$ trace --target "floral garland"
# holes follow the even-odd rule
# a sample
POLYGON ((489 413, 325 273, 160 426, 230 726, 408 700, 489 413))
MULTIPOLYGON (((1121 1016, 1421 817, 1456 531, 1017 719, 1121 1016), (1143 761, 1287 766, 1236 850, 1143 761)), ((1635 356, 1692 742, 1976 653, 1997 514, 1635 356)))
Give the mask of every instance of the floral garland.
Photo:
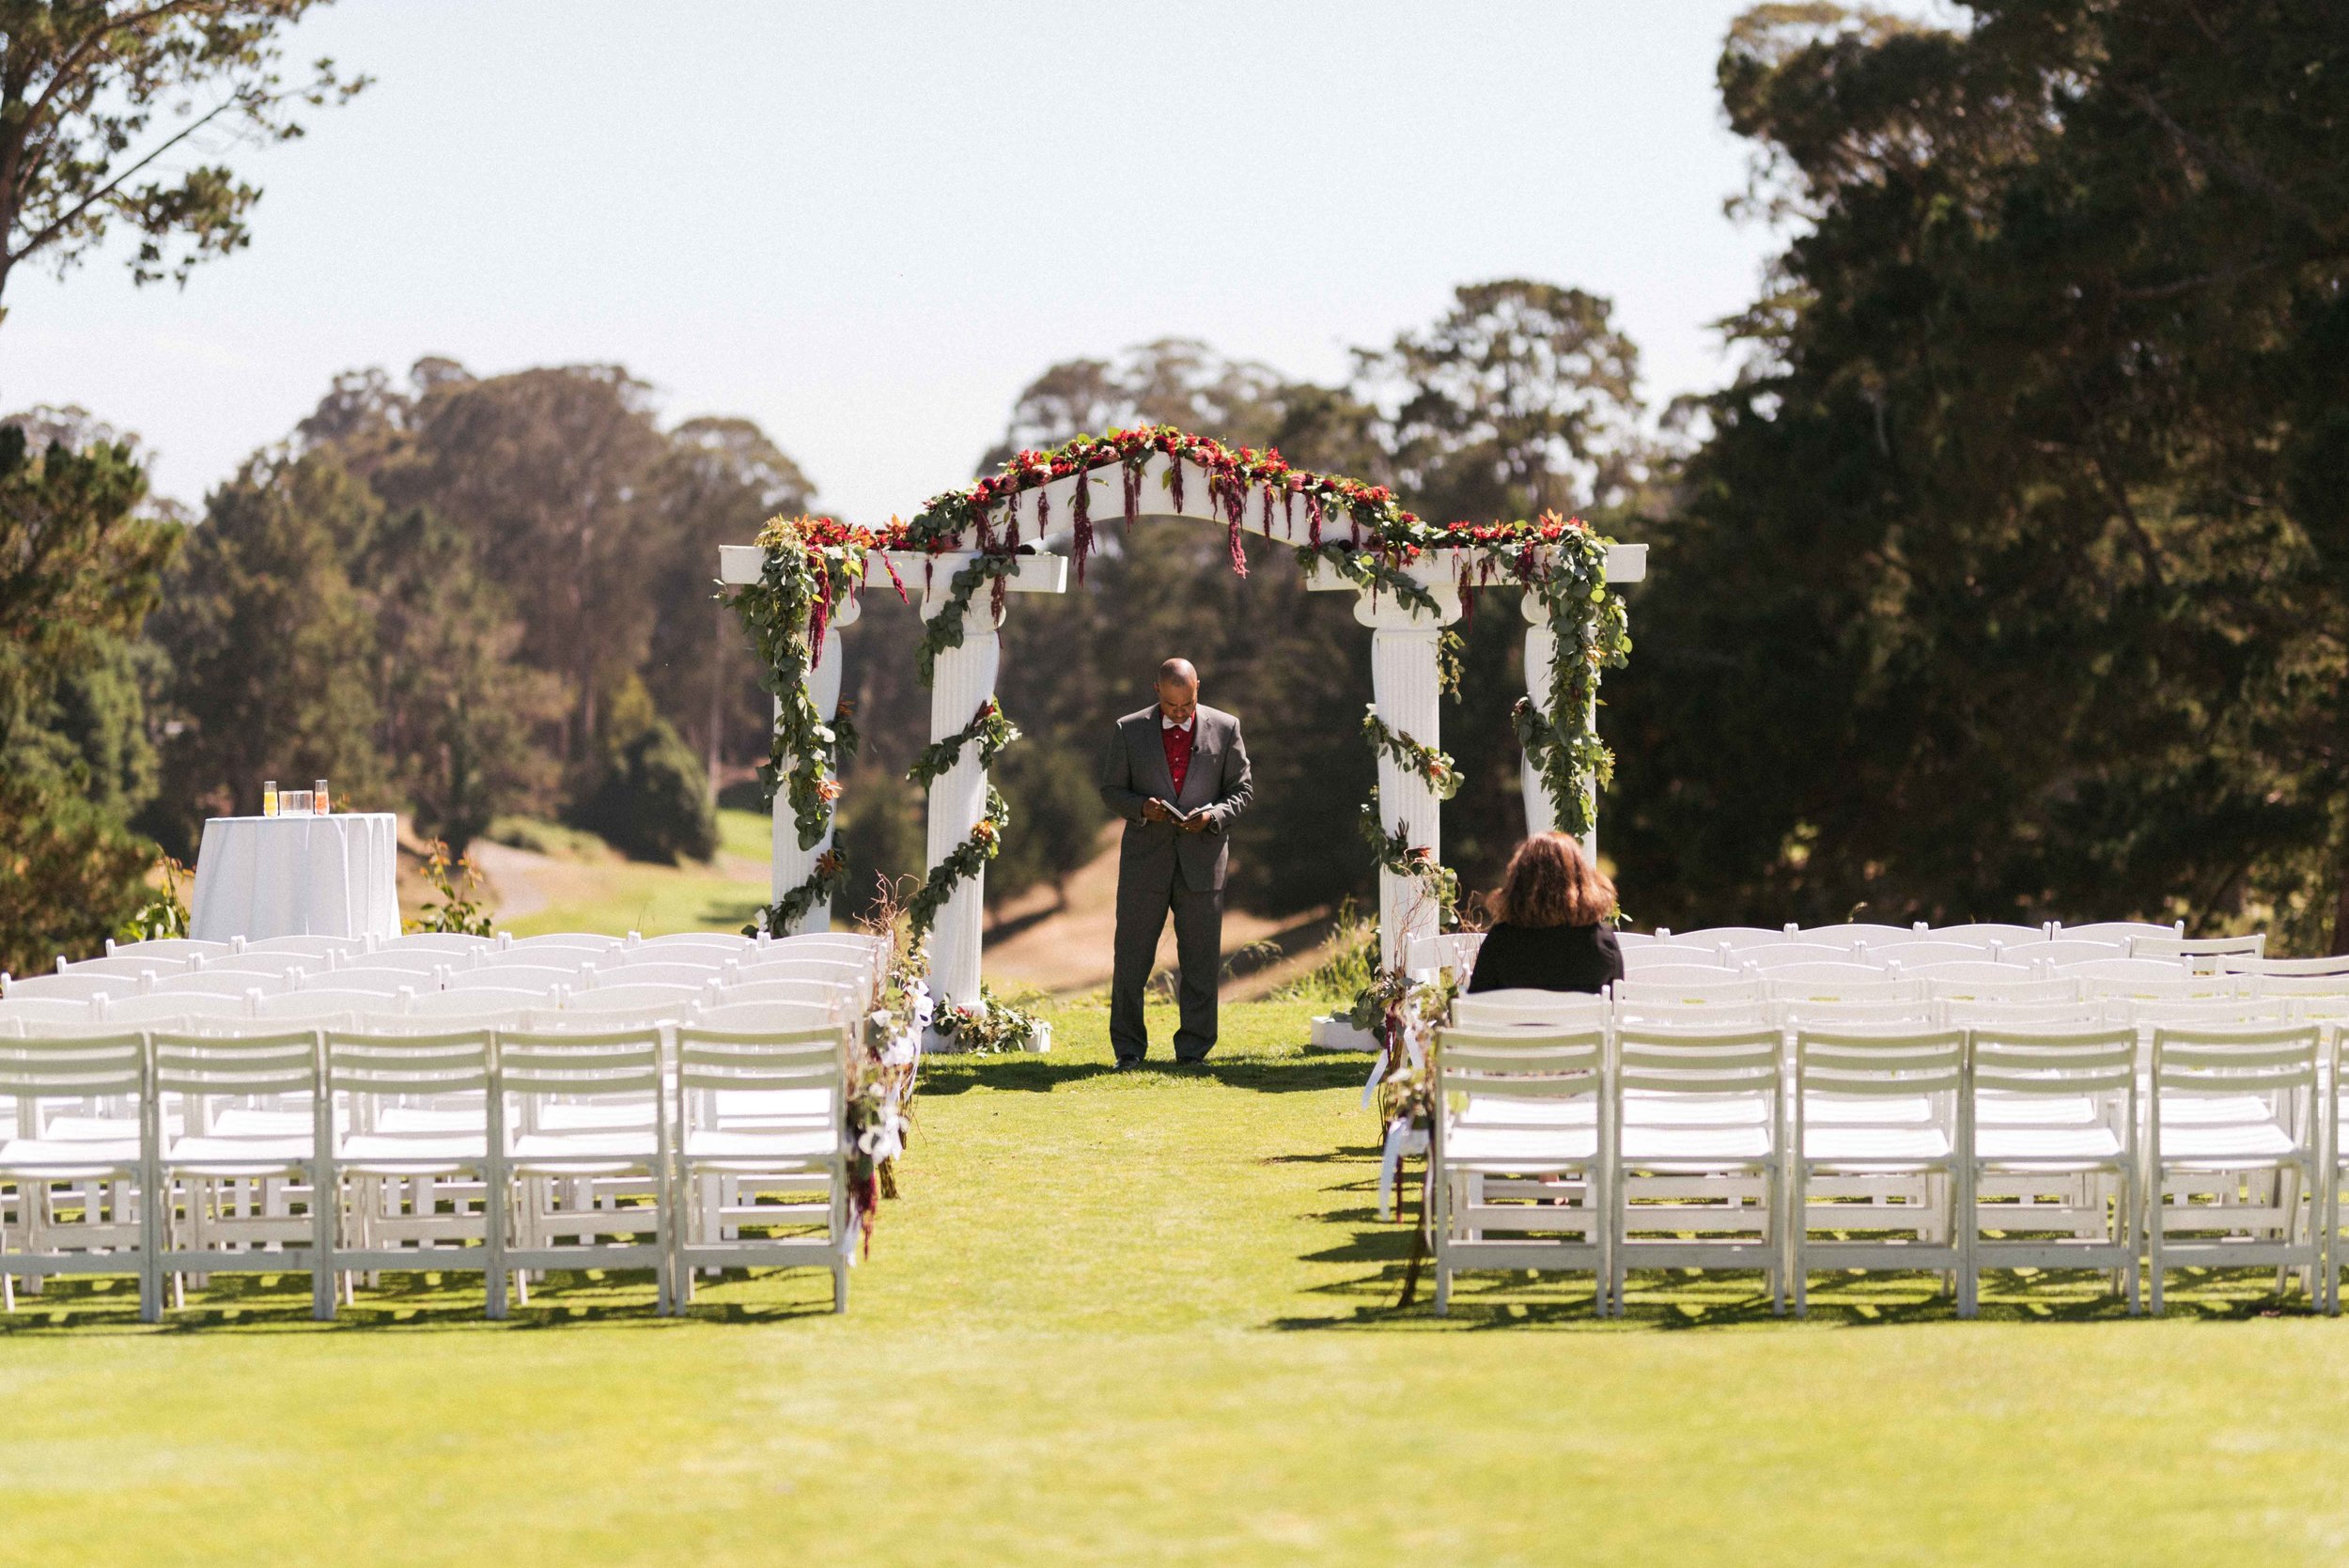
MULTIPOLYGON (((819 517, 776 518, 761 529, 761 580, 739 589, 728 599, 754 640, 762 662, 761 685, 778 700, 769 758, 758 768, 763 802, 770 806, 779 792, 790 802, 800 848, 813 848, 831 828, 841 786, 836 776, 859 745, 851 704, 843 702, 829 722, 817 709, 809 692, 809 678, 820 660, 825 630, 835 605, 861 586, 876 539, 871 533, 819 517)), ((846 861, 830 850, 819 856, 808 877, 759 912, 744 933, 787 932, 818 903, 840 893, 846 877, 846 861)))
POLYGON ((1377 786, 1374 784, 1358 818, 1365 838, 1374 850, 1380 868, 1394 875, 1416 882, 1438 909, 1439 930, 1449 931, 1457 928, 1458 877, 1455 871, 1440 863, 1430 846, 1411 844, 1408 822, 1398 819, 1391 831, 1381 816, 1377 786))
POLYGON ((1462 778, 1453 759, 1447 754, 1387 725, 1379 717, 1374 704, 1366 706, 1362 728, 1375 752, 1384 751, 1404 769, 1423 778, 1439 801, 1455 798, 1462 778))
POLYGON ((916 937, 926 937, 957 883, 976 874, 1000 852, 1002 835, 1009 821, 1008 808, 1000 793, 989 784, 983 814, 966 837, 927 877, 907 902, 906 910, 916 937))
POLYGON ((950 1005, 937 1017, 937 1033, 975 1054, 992 1054, 1031 1049, 1041 1035, 1044 1024, 1033 1014, 1003 1001, 983 985, 977 1003, 950 1005))
POLYGON ((909 782, 923 789, 953 768, 965 746, 974 740, 978 742, 980 766, 984 770, 1020 734, 991 696, 984 701, 970 722, 961 730, 925 748, 906 775, 909 782))
POLYGON ((894 939, 893 923, 891 953, 879 1002, 852 1040, 845 1113, 849 1152, 848 1177, 859 1235, 868 1255, 880 1198, 895 1196, 894 1164, 904 1152, 910 1126, 910 1108, 917 1082, 923 1037, 935 1014, 926 981, 926 954, 920 939, 900 942, 894 939))
POLYGON ((1626 666, 1632 646, 1624 599, 1607 584, 1605 542, 1581 529, 1557 540, 1551 571, 1526 590, 1540 595, 1554 641, 1548 717, 1528 698, 1521 698, 1512 710, 1513 723, 1525 753, 1533 760, 1562 831, 1581 838, 1595 828, 1595 791, 1612 782, 1614 759, 1590 722, 1602 670, 1626 666))

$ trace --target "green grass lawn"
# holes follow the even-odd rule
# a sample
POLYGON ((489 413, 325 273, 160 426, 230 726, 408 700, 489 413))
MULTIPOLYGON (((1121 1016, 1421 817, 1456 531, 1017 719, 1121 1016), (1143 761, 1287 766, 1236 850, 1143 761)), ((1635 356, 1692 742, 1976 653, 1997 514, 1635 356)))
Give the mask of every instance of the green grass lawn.
POLYGON ((368 1296, 332 1330, 307 1325, 303 1280, 197 1297, 162 1331, 136 1327, 121 1287, 56 1287, 0 1333, 0 1562, 369 1562, 1361 1563, 1557 1564, 1635 1553, 1693 1563, 2338 1561, 2349 1538, 2349 1325, 2273 1310, 2261 1279, 2181 1280, 2167 1321, 2126 1321, 2084 1281, 1994 1294, 1981 1322, 1956 1323, 1922 1280, 1819 1282, 1810 1322, 1772 1321, 1748 1278, 1636 1280, 1626 1323, 1594 1323, 1584 1282, 1472 1281, 1448 1321, 1396 1308, 1408 1232, 1373 1217, 1374 1126, 1358 1102, 1364 1059, 1300 1056, 1303 1006, 1233 1007, 1211 1070, 1110 1076, 1102 1012, 1064 1007, 1050 1056, 932 1063, 904 1182, 839 1319, 814 1276, 707 1287, 695 1321, 654 1320, 645 1281, 583 1280, 537 1295, 510 1326, 480 1325, 476 1296, 424 1281, 368 1296))
POLYGON ((529 823, 525 834, 531 845, 559 862, 538 874, 547 884, 548 904, 529 914, 498 924, 521 937, 569 931, 622 935, 629 931, 739 930, 768 900, 771 845, 771 817, 762 813, 723 809, 717 813, 721 855, 710 863, 687 862, 674 866, 626 860, 593 835, 548 824, 529 823))

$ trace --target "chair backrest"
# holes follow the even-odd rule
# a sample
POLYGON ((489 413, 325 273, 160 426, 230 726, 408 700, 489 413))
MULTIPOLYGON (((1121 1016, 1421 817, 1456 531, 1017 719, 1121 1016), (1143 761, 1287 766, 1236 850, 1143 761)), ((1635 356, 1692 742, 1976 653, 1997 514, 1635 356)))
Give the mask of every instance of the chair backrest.
POLYGON ((1955 978, 1930 977, 1921 981, 1928 995, 1937 1000, 1980 1001, 2026 1003, 2072 1002, 2080 999, 2079 982, 2060 977, 2044 979, 2002 979, 1986 982, 1955 978))
POLYGON ((1922 999, 1875 1001, 1819 1001, 1802 1000, 1773 1003, 1781 1026, 1791 1029, 1806 1027, 1822 1030, 1890 1027, 1927 1029, 1945 1027, 1939 1004, 1922 999))
POLYGON ((1946 1022, 1952 1027, 2040 1029, 2046 1028, 2095 1028, 2107 1022, 2103 1003, 2075 1000, 2005 1001, 1989 998, 1960 997, 1940 1001, 1946 1022))
POLYGON ((1776 1028, 1661 1028, 1647 1025, 1619 1027, 1615 1038, 1617 1083, 1626 1094, 1760 1096, 1778 1103, 1782 1036, 1776 1028))
POLYGON ((550 1005, 550 995, 528 988, 475 986, 446 991, 419 992, 408 999, 404 1016, 429 1017, 468 1017, 484 1013, 509 1012, 550 1005))
POLYGON ((367 995, 388 1001, 406 993, 435 989, 434 977, 414 975, 405 971, 367 969, 356 970, 335 970, 303 977, 296 992, 327 991, 367 995))
POLYGON ((1626 979, 1617 985, 1631 984, 1651 987, 1672 987, 1759 984, 1748 971, 1718 966, 1670 964, 1647 967, 1633 970, 1626 969, 1626 979))
POLYGON ((1948 1125, 1954 1126, 1954 1111, 1964 1077, 1967 1033, 1962 1028, 1895 1026, 1868 1029, 1846 1027, 1801 1027, 1795 1035, 1795 1081, 1801 1095, 1851 1099, 1922 1095, 1933 1097, 1948 1125))
POLYGON ((700 1000, 715 998, 708 985, 648 983, 600 986, 592 990, 566 993, 562 1005, 566 1011, 582 1011, 671 1006, 681 1009, 700 1000))
MULTIPOLYGON (((0 1036, 0 1100, 37 1101, 48 1099, 143 1095, 147 1080, 147 1040, 137 1030, 111 1032, 22 1037, 0 1036)), ((28 1136, 38 1136, 39 1118, 28 1127, 20 1121, 20 1131, 28 1136)))
POLYGON ((444 955, 439 961, 447 961, 445 955, 467 955, 495 951, 497 943, 493 938, 459 933, 436 932, 405 933, 378 945, 373 955, 401 955, 429 954, 444 955))
POLYGON ((867 984, 876 972, 873 963, 843 953, 771 955, 740 965, 734 972, 733 980, 744 982, 771 979, 799 978, 830 979, 854 985, 867 984))
POLYGON ((1866 923, 1844 923, 1834 924, 1802 928, 1795 934, 1798 940, 1854 949, 1862 944, 1872 946, 1921 939, 1926 935, 1921 928, 1866 923))
POLYGON ((1506 1122, 1506 1102, 1596 1098, 1603 1089, 1608 1041, 1604 1029, 1487 1032, 1455 1025, 1438 1031, 1433 1057, 1439 1097, 1447 1108, 1457 1109, 1457 1100, 1472 1095, 1478 1100, 1480 1120, 1506 1122))
POLYGON ((2135 1126, 2138 1036, 2134 1030, 2104 1028, 2020 1028, 1980 1024, 1968 1030, 1972 1085, 1976 1095, 2035 1097, 2076 1095, 2113 1095, 2131 1110, 2114 1125, 2125 1137, 2135 1126))
POLYGON ((93 1014, 110 1024, 132 1026, 154 1025, 169 1027, 186 1020, 204 1018, 248 1018, 254 1016, 250 1000, 243 995, 230 996, 204 992, 169 995, 158 994, 109 1001, 93 1014))
POLYGON ((318 989, 296 991, 260 998, 254 1004, 254 1016, 260 1019, 333 1018, 382 1014, 397 1015, 400 1010, 399 998, 368 991, 318 989))
POLYGON ((2349 997, 2349 974, 2279 974, 2261 973, 2237 977, 2248 982, 2257 996, 2293 998, 2349 997))
POLYGON ((205 970, 158 978, 143 995, 155 996, 228 996, 241 999, 249 993, 272 994, 293 988, 287 978, 264 972, 224 970, 209 967, 205 970))
POLYGON ((189 965, 187 959, 160 956, 124 955, 97 956, 69 964, 64 972, 70 975, 112 975, 136 978, 142 975, 161 976, 187 971, 189 965))
POLYGON ((1715 948, 1725 944, 1735 951, 1760 945, 1776 945, 1797 939, 1797 927, 1791 923, 1781 927, 1722 926, 1677 933, 1674 939, 1715 948))
POLYGON ((385 948, 353 958, 332 972, 337 984, 343 976, 361 973, 390 974, 430 977, 443 969, 461 970, 469 967, 471 961, 465 954, 434 948, 393 949, 385 948))
POLYGON ((2004 947, 2035 943, 2048 939, 2046 928, 2010 923, 1987 923, 1974 922, 1927 928, 1918 934, 1921 939, 1965 944, 1986 950, 1994 946, 2004 947))
POLYGON ((327 1029, 322 1035, 323 1079, 332 1091, 366 1096, 439 1095, 487 1091, 491 1079, 493 1032, 488 1029, 453 1027, 453 1020, 443 1020, 440 1030, 391 1030, 327 1029))
POLYGON ((2220 955, 2218 964, 2221 972, 2302 979, 2337 978, 2349 985, 2349 952, 2331 955, 2298 958, 2275 958, 2260 955, 2233 954, 2220 955))
POLYGON ((2232 976, 2189 976, 2171 970, 2159 976, 2122 975, 2088 977, 2084 982, 2084 996, 2094 999, 2179 1001, 2204 999, 2231 1000, 2249 993, 2253 982, 2232 976))
POLYGON ((666 934, 623 942, 623 951, 633 952, 650 951, 674 953, 698 949, 720 953, 727 956, 738 956, 755 947, 755 939, 732 933, 707 932, 684 932, 666 934))
POLYGON ((1772 968, 1761 971, 1769 996, 1780 1001, 1792 998, 1867 1000, 1909 999, 1923 995, 1922 983, 1895 977, 1893 971, 1872 964, 1818 962, 1772 968))
POLYGON ((1995 955, 1999 946, 1947 940, 1912 939, 1880 945, 1872 943, 1865 948, 1864 956, 1871 963, 1899 963, 1905 970, 1915 967, 1951 962, 1982 962, 1986 954, 1995 955))
POLYGON ((708 1004, 693 1009, 689 1019, 693 1027, 724 1032, 793 1032, 814 1028, 837 1027, 838 1023, 832 1004, 776 1001, 708 1004))
POLYGON ((678 1027, 675 1034, 677 1086, 684 1092, 780 1092, 818 1090, 826 1094, 828 1124, 841 1126, 846 1086, 847 1030, 836 1026, 786 1031, 718 1029, 692 1022, 678 1027))
POLYGON ((2167 925, 2142 922, 2105 922, 2076 925, 2057 922, 2051 934, 2056 939, 2074 939, 2124 943, 2137 937, 2183 937, 2183 919, 2167 925))
POLYGON ((1768 970, 1797 964, 1848 963, 1854 960, 1853 951, 1819 943, 1800 942, 1789 939, 1774 943, 1732 949, 1732 956, 1740 963, 1768 970))
POLYGON ((1451 1008, 1452 1026, 1466 1031, 1510 1030, 1579 1030, 1604 1026, 1612 1012, 1609 1000, 1602 995, 1522 988, 1507 988, 1455 997, 1451 1008))
POLYGON ((589 982, 583 970, 523 964, 495 964, 444 974, 442 988, 445 993, 471 990, 526 990, 551 997, 558 986, 583 987, 589 982))
POLYGON ((586 988, 592 991, 607 990, 621 986, 649 984, 678 985, 695 988, 719 980, 726 971, 723 966, 715 964, 707 966, 687 962, 630 962, 625 964, 595 969, 583 977, 586 988))
POLYGON ((519 1095, 617 1096, 657 1095, 661 1086, 662 1035, 658 1025, 556 1032, 528 1028, 496 1032, 497 1085, 504 1094, 519 1095))
POLYGON ((2156 1097, 2174 1094, 2198 1095, 2283 1094, 2314 1089, 2322 1032, 2317 1025, 2306 1024, 2281 1027, 2215 1028, 2158 1026, 2153 1032, 2153 1091, 2156 1097))
POLYGON ((308 1095, 316 1093, 319 1079, 319 1033, 309 1030, 288 1030, 282 1027, 226 1034, 158 1031, 151 1035, 153 1088, 157 1093, 222 1097, 308 1095))
POLYGON ((1406 968, 1413 973, 1432 973, 1445 967, 1453 968, 1456 975, 1465 976, 1471 971, 1485 934, 1476 932, 1457 932, 1420 936, 1412 939, 1408 945, 1406 968))
POLYGON ((114 957, 154 958, 184 963, 194 955, 227 954, 230 950, 227 943, 183 938, 163 938, 133 942, 118 942, 109 939, 106 944, 106 955, 114 957))
MULTIPOLYGON (((1996 986, 2002 989, 2039 979, 2032 970, 2021 964, 1985 961, 1938 963, 1903 968, 1903 977, 1978 988, 1996 986)), ((1937 994, 1956 994, 1945 991, 1937 994)))
POLYGON ((1652 940, 1641 946, 1623 949, 1626 972, 1643 972, 1654 968, 1690 967, 1715 969, 1736 972, 1726 949, 1720 946, 1704 947, 1674 939, 1652 940))
POLYGON ((2136 999, 2112 1000, 2104 1003, 2113 1022, 2134 1024, 2141 1031, 2155 1025, 2230 1027, 2262 1026, 2281 1027, 2297 1021, 2292 1000, 2279 998, 2260 999, 2246 996, 2231 998, 2210 997, 2169 1001, 2136 999))
POLYGON ((1753 976, 1715 979, 1708 970, 1705 978, 1684 984, 1647 976, 1617 982, 1610 989, 1617 1002, 1651 1007, 1689 1008, 1762 1003, 1768 1000, 1765 981, 1753 976))
POLYGON ((852 1008, 856 1005, 857 987, 837 981, 819 979, 779 979, 722 986, 717 1001, 723 1003, 778 1001, 806 1002, 852 1008))
POLYGON ((2189 939, 2176 937, 2133 938, 2128 947, 2132 956, 2180 960, 2198 972, 2217 971, 2225 967, 2222 960, 2229 957, 2263 957, 2265 936, 2263 932, 2245 936, 2189 939))
POLYGON ((303 935, 280 937, 249 941, 244 948, 244 955, 285 955, 326 959, 331 956, 362 954, 367 946, 366 939, 303 935))
POLYGON ((2034 965, 2068 966, 2081 963, 2127 959, 2131 955, 2125 945, 2063 938, 2050 939, 2032 946, 2027 954, 2019 953, 2013 955, 2015 961, 2034 965))
POLYGON ((258 952, 248 949, 215 958, 207 958, 199 972, 207 974, 272 977, 287 979, 327 970, 330 962, 326 956, 303 953, 258 952))
POLYGON ((41 974, 8 980, 5 994, 9 1000, 40 998, 86 1003, 95 996, 126 997, 140 994, 143 982, 138 974, 66 972, 41 974))
POLYGON ((544 935, 517 939, 498 952, 520 953, 555 947, 578 947, 599 953, 620 948, 625 945, 623 939, 602 934, 580 933, 552 933, 544 935))
POLYGON ((28 996, 0 999, 0 1021, 12 1020, 27 1023, 74 1023, 98 1021, 100 1012, 89 1002, 70 998, 28 996))

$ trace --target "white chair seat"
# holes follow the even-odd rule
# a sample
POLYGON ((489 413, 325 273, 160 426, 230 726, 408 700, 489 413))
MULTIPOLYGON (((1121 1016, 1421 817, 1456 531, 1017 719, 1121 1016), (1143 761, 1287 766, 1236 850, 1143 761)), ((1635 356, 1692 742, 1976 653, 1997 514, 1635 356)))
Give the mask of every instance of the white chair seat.
POLYGON ((2118 1138, 2109 1128, 2100 1126, 2046 1126, 1977 1125, 1976 1155, 1986 1161, 2014 1160, 2040 1162, 2066 1160, 2099 1162, 2117 1159, 2123 1152, 2118 1138))
POLYGON ((1622 1157, 1626 1164, 1703 1164, 1713 1162, 1738 1165, 1767 1159, 1771 1153, 1770 1131, 1757 1119, 1748 1126, 1626 1124, 1622 1133, 1622 1157))
POLYGON ((1925 1096, 1852 1096, 1814 1095, 1806 1097, 1803 1113, 1807 1126, 1913 1126, 1928 1125, 1934 1120, 1933 1107, 1925 1096))
POLYGON ((839 1136, 833 1129, 819 1126, 790 1129, 752 1130, 737 1128, 697 1129, 685 1139, 684 1154, 698 1163, 739 1162, 746 1169, 757 1169, 761 1162, 802 1162, 822 1159, 839 1146, 839 1136))
POLYGON ((103 1176, 141 1161, 141 1143, 137 1138, 62 1141, 44 1139, 13 1139, 0 1145, 0 1171, 31 1173, 53 1179, 103 1176))
POLYGON ((482 1126, 484 1112, 479 1106, 447 1108, 396 1106, 383 1109, 376 1117, 378 1132, 406 1137, 439 1134, 459 1134, 482 1126))
POLYGON ((2172 1094, 2164 1097, 2161 1108, 2162 1124, 2165 1129, 2177 1126, 2215 1126, 2272 1122, 2274 1111, 2266 1099, 2257 1095, 2202 1095, 2172 1094))
POLYGON ((1951 1153, 1949 1139, 1935 1126, 1831 1126, 1805 1127, 1805 1157, 1813 1162, 1899 1163, 1933 1163, 1946 1160, 1951 1153))
POLYGON ((265 1110, 230 1106, 221 1110, 214 1120, 211 1130, 214 1135, 236 1138, 310 1136, 314 1126, 313 1114, 307 1110, 265 1110))
POLYGON ((42 1141, 58 1143, 86 1143, 126 1140, 136 1145, 139 1134, 136 1119, 130 1117, 97 1116, 62 1114, 51 1117, 42 1131, 42 1141))
POLYGON ((826 1090, 784 1090, 776 1091, 717 1091, 714 1101, 719 1125, 723 1127, 787 1122, 821 1121, 830 1115, 830 1097, 826 1090))
POLYGON ((1483 1166, 1493 1170, 1522 1171, 1542 1170, 1585 1164, 1596 1156, 1596 1130, 1595 1126, 1548 1126, 1540 1127, 1456 1126, 1446 1137, 1444 1153, 1448 1166, 1483 1166))
POLYGON ((509 1158, 518 1172, 564 1174, 617 1173, 647 1164, 658 1158, 655 1137, 647 1131, 618 1129, 555 1132, 544 1131, 521 1134, 513 1140, 509 1158))
POLYGON ((2176 1125, 2165 1117, 2160 1132, 2160 1152, 2164 1164, 2173 1166, 2183 1162, 2202 1162, 2223 1170, 2238 1159, 2261 1162, 2289 1157, 2298 1147, 2285 1130, 2272 1122, 2244 1123, 2219 1126, 2176 1125))
POLYGON ((1568 1100, 1544 1100, 1470 1094, 1455 1120, 1464 1126, 1595 1126, 1598 1110, 1595 1096, 1583 1096, 1568 1100))
POLYGON ((1983 1094, 1974 1104, 1977 1127, 2086 1127, 2096 1124, 2096 1110, 2091 1095, 2065 1095, 2033 1096, 1983 1094))
POLYGON ((657 1124, 654 1109, 650 1104, 636 1102, 614 1105, 584 1104, 551 1104, 539 1109, 537 1131, 564 1134, 613 1130, 650 1129, 657 1124))
POLYGON ((313 1139, 305 1133, 300 1136, 253 1137, 197 1135, 174 1140, 167 1147, 165 1163, 188 1173, 224 1177, 265 1175, 305 1162, 312 1157, 313 1139))
POLYGON ((483 1135, 403 1135, 361 1132, 343 1139, 340 1164, 352 1172, 389 1175, 428 1175, 476 1168, 485 1157, 487 1142, 483 1135))
POLYGON ((1757 1098, 1743 1095, 1722 1099, 1706 1099, 1686 1095, 1644 1095, 1635 1093, 1624 1098, 1623 1110, 1625 1125, 1653 1127, 1709 1127, 1762 1126, 1766 1118, 1766 1107, 1757 1098))

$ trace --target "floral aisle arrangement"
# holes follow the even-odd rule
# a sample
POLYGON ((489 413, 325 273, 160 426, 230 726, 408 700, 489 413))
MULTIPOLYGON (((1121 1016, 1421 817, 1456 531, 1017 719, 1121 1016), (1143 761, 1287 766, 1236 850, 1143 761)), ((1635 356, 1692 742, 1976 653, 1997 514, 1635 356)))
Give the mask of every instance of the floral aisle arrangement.
POLYGON ((983 985, 979 1001, 976 1004, 950 1005, 938 1016, 937 1030, 941 1038, 953 1041, 957 1048, 979 1055, 1041 1049, 1048 1037, 1048 1026, 1032 1014, 1001 1000, 983 985))
POLYGON ((910 1109, 918 1080, 922 1041, 934 1017, 934 1004, 926 981, 926 955, 919 938, 899 939, 894 913, 884 899, 886 920, 867 928, 890 938, 890 955, 879 1002, 851 1039, 846 1098, 846 1133, 849 1147, 848 1183, 862 1242, 868 1253, 879 1200, 896 1195, 894 1168, 910 1130, 910 1109))

